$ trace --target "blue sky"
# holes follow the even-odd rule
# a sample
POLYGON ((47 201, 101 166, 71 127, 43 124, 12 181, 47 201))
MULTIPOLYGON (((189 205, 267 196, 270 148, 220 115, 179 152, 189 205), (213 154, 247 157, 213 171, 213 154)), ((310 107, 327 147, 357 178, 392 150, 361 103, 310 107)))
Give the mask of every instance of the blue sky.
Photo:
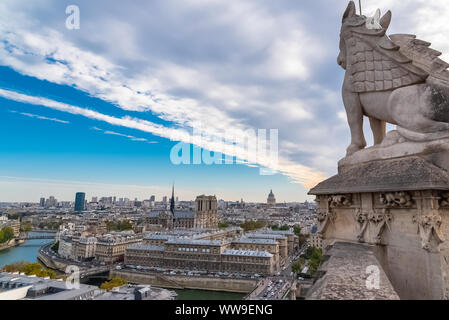
MULTIPOLYGON (((3 0, 0 7, 0 201, 38 201, 39 197, 53 195, 62 200, 73 200, 75 191, 85 191, 88 196, 112 196, 145 199, 154 194, 159 198, 169 194, 173 180, 180 199, 192 199, 199 194, 214 194, 225 200, 264 201, 272 188, 279 201, 305 201, 308 189, 321 180, 336 173, 337 161, 343 157, 350 139, 339 91, 344 74, 336 64, 341 18, 348 1, 326 0, 316 1, 258 0, 236 1, 200 0, 182 1, 119 1, 3 0), (207 150, 215 151, 227 147, 213 139, 226 131, 240 137, 247 129, 279 129, 279 162, 273 167, 280 173, 272 175, 260 175, 259 167, 271 167, 265 158, 258 159, 257 165, 173 165, 170 160, 170 149, 180 141, 191 142, 192 129, 201 124, 206 139, 199 144, 207 150), (79 5, 81 16, 80 30, 65 29, 65 8, 72 4, 79 5)), ((392 9, 394 18, 389 33, 415 33, 420 38, 433 42, 433 47, 445 53, 449 50, 449 42, 444 37, 449 28, 445 21, 449 10, 443 1, 426 2, 419 0, 403 2, 364 0, 364 14, 374 13, 375 8, 392 9)), ((243 159, 242 153, 237 149, 233 155, 243 159)), ((367 130, 367 141, 373 140, 367 130)))

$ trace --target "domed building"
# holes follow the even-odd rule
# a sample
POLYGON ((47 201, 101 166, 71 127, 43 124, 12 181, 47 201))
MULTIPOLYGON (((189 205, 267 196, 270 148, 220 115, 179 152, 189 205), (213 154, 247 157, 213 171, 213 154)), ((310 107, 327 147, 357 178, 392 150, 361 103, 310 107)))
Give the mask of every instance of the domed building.
POLYGON ((267 205, 270 206, 275 206, 276 204, 276 200, 274 195, 272 191, 271 189, 267 199, 267 205))

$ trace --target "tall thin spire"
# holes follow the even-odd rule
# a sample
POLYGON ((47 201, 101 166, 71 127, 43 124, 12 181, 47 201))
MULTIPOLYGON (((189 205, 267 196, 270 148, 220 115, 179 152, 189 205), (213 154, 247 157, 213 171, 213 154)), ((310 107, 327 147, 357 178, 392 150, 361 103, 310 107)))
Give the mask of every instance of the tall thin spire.
POLYGON ((174 184, 173 182, 172 191, 172 196, 170 202, 170 210, 173 215, 174 215, 175 206, 174 191, 174 184))

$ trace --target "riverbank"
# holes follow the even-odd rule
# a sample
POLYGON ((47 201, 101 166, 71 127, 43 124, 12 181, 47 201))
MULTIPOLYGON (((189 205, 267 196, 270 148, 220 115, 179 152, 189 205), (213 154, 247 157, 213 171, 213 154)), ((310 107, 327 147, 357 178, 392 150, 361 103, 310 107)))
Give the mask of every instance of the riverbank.
POLYGON ((67 266, 71 264, 69 262, 62 259, 56 259, 54 258, 50 255, 46 253, 50 248, 52 244, 51 243, 43 246, 38 250, 37 259, 40 262, 47 268, 62 272, 65 272, 67 266))
POLYGON ((215 278, 201 276, 196 277, 177 275, 166 275, 158 273, 141 272, 137 271, 123 270, 111 270, 110 277, 118 277, 132 283, 138 283, 147 284, 155 286, 173 289, 185 289, 202 290, 224 292, 246 294, 254 290, 259 280, 249 279, 215 278))
POLYGON ((39 248, 44 245, 52 242, 52 240, 44 239, 36 239, 34 240, 22 240, 14 246, 10 246, 0 251, 0 268, 6 265, 15 263, 21 261, 36 262, 39 248))
POLYGON ((1 251, 18 246, 26 241, 22 240, 11 239, 11 240, 6 243, 2 244, 0 244, 0 251, 1 251))
MULTIPOLYGON (((130 270, 118 270, 112 269, 109 274, 109 278, 119 277, 131 283, 148 284, 154 286, 172 289, 186 289, 201 290, 225 292, 246 294, 254 290, 257 285, 258 281, 253 279, 232 279, 214 278, 201 276, 197 277, 193 277, 177 275, 167 275, 159 273, 145 272, 130 270)), ((38 259, 48 268, 64 271, 70 263, 67 261, 53 257, 47 253, 49 245, 41 247, 38 253, 38 259)))
MULTIPOLYGON (((175 290, 178 295, 178 300, 242 300, 246 293, 250 292, 256 284, 256 280, 238 280, 240 283, 237 289, 235 281, 232 285, 228 283, 227 285, 219 279, 215 278, 206 278, 210 282, 198 281, 198 277, 192 278, 190 279, 189 284, 179 285, 173 284, 180 279, 169 279, 173 276, 169 276, 168 282, 162 283, 164 285, 159 285, 155 282, 149 281, 148 278, 142 282, 134 281, 137 283, 143 283, 175 290), (211 286, 211 285, 218 280, 220 285, 211 286)), ((35 255, 40 263, 41 263, 46 267, 58 271, 64 272, 66 267, 70 263, 61 259, 56 259, 47 253, 51 243, 48 243, 37 248, 35 255)), ((99 286, 103 280, 102 280, 97 283, 91 283, 93 279, 85 279, 83 283, 91 284, 99 286)), ((109 277, 116 276, 113 272, 109 277)), ((134 282, 128 277, 128 282, 134 282)), ((119 275, 120 277, 124 277, 124 275, 119 275)), ((24 260, 35 261, 29 259, 24 260)))

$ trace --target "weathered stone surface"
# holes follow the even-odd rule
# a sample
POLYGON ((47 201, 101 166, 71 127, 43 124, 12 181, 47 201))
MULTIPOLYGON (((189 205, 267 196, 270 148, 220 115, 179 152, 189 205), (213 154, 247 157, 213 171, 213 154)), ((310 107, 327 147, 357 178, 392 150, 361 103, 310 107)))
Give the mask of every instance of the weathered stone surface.
POLYGON ((384 271, 381 265, 373 253, 373 246, 361 244, 337 242, 330 248, 326 252, 327 259, 318 270, 325 273, 308 292, 306 299, 312 300, 398 300, 399 298, 384 271), (379 272, 379 288, 374 288, 368 278, 376 267, 379 272))
POLYGON ((449 72, 445 71, 449 65, 438 59, 439 54, 432 51, 429 43, 418 40, 413 36, 399 36, 395 38, 404 45, 403 50, 385 35, 392 15, 390 11, 380 20, 380 11, 371 19, 356 14, 355 3, 351 1, 343 17, 341 33, 341 50, 338 61, 341 66, 347 70, 343 87, 343 96, 351 132, 351 144, 347 150, 347 156, 339 162, 338 174, 319 184, 308 193, 317 196, 318 232, 324 246, 333 245, 329 250, 325 248, 325 254, 330 257, 322 266, 323 277, 316 282, 309 295, 309 299, 398 299, 449 299, 449 200, 449 72), (371 265, 380 270, 380 290, 370 291, 365 284, 367 277, 366 268, 371 265), (363 132, 363 116, 369 116, 376 146, 363 150, 366 144, 363 132), (397 129, 386 135, 386 122, 397 124, 397 129))
MULTIPOLYGON (((415 155, 420 156, 438 166, 449 171, 449 138, 442 138, 432 141, 418 142, 406 140, 398 131, 395 130, 388 133, 382 144, 361 150, 340 160, 339 165, 340 171, 344 170, 345 167, 353 166, 358 164, 375 160, 391 159, 415 155), (438 160, 437 158, 441 158, 440 153, 444 154, 443 159, 438 160), (448 161, 440 161, 445 159, 448 161)), ((447 134, 449 137, 449 132, 447 134)))
POLYGON ((343 17, 340 35, 340 53, 338 57, 338 62, 346 71, 342 93, 351 132, 351 143, 347 150, 348 156, 366 147, 366 142, 363 131, 363 116, 369 117, 371 122, 375 145, 380 144, 386 135, 385 124, 390 123, 402 128, 406 138, 414 141, 417 136, 422 142, 438 139, 442 131, 449 135, 449 73, 446 69, 449 65, 438 58, 439 52, 429 48, 430 43, 416 39, 412 36, 399 35, 393 38, 403 45, 403 49, 386 34, 391 20, 391 12, 387 12, 382 18, 369 18, 356 14, 355 3, 351 0, 343 17))
POLYGON ((366 162, 358 165, 346 168, 338 174, 322 182, 308 192, 312 195, 335 194, 372 192, 404 191, 423 190, 449 190, 449 173, 427 161, 420 157, 415 156, 395 159, 366 162))

